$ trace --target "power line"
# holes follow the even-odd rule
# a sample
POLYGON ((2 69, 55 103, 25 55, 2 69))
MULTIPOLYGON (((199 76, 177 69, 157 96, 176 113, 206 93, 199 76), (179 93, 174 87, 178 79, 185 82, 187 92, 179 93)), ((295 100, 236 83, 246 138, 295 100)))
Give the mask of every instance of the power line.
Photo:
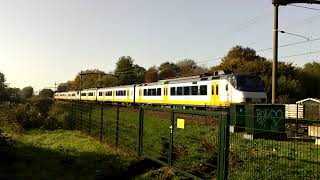
MULTIPOLYGON (((294 45, 303 44, 311 42, 318 41, 320 40, 320 36, 319 38, 310 39, 309 41, 301 41, 293 43, 286 44, 279 46, 279 48, 292 46, 294 45)), ((221 57, 213 58, 201 61, 198 61, 197 64, 205 64, 210 62, 213 61, 221 60, 223 57, 222 55, 221 57)), ((256 50, 256 52, 261 52, 265 51, 272 50, 272 47, 268 48, 267 48, 256 50)))
MULTIPOLYGON (((293 43, 286 44, 279 46, 279 48, 291 46, 301 44, 303 44, 315 41, 319 41, 320 39, 320 38, 313 38, 315 39, 311 39, 307 41, 301 41, 293 43)), ((256 51, 256 52, 260 52, 270 50, 272 50, 272 48, 264 48, 266 49, 261 49, 256 51)))
POLYGON ((290 4, 290 6, 298 7, 301 8, 313 10, 320 11, 320 9, 310 7, 297 5, 290 4))
POLYGON ((314 51, 306 53, 296 54, 286 56, 278 57, 281 58, 285 58, 292 57, 301 56, 313 54, 318 53, 320 53, 320 50, 316 51, 314 51))

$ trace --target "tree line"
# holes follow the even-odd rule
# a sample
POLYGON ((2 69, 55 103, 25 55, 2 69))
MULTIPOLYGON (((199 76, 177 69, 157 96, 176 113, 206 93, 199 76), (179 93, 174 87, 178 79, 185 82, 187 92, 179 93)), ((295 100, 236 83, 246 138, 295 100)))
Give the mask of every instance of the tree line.
MULTIPOLYGON (((240 46, 235 46, 229 50, 227 54, 221 59, 221 63, 215 66, 210 67, 200 66, 192 59, 184 59, 174 62, 167 61, 157 66, 152 66, 147 69, 144 67, 134 63, 134 59, 129 56, 123 56, 118 59, 116 66, 113 72, 107 72, 97 69, 82 71, 82 74, 88 74, 82 76, 81 87, 83 89, 89 88, 106 87, 154 82, 163 79, 213 73, 214 71, 221 70, 227 73, 253 73, 261 77, 264 82, 269 101, 271 98, 271 85, 272 61, 258 55, 254 49, 240 46)), ((282 62, 280 61, 278 65, 278 101, 284 103, 293 102, 307 97, 320 98, 320 63, 316 61, 304 64, 304 67, 299 67, 289 62, 282 62)), ((22 101, 29 98, 33 91, 32 87, 26 87, 21 90, 16 88, 10 88, 5 85, 5 79, 4 75, 0 73, 0 99, 14 99, 22 101)), ((80 89, 80 73, 78 73, 74 79, 58 85, 57 91, 63 92, 80 89)), ((39 96, 53 96, 53 92, 47 89, 43 89, 39 96)))
MULTIPOLYGON (((129 56, 123 56, 119 58, 114 71, 107 73, 99 80, 99 73, 105 74, 105 72, 97 69, 83 71, 86 73, 98 73, 95 74, 84 75, 82 79, 82 88, 110 87, 120 85, 124 85, 144 83, 157 82, 158 80, 179 77, 213 73, 214 71, 221 70, 227 73, 253 73, 261 77, 264 82, 268 98, 271 99, 271 87, 272 61, 258 55, 254 49, 240 46, 235 46, 229 50, 227 54, 221 59, 221 63, 215 66, 209 67, 199 66, 193 59, 185 59, 177 61, 176 63, 167 61, 158 66, 152 66, 147 69, 137 64, 135 64, 133 59, 129 56)), ((278 65, 278 101, 284 103, 293 102, 307 97, 320 98, 320 63, 315 61, 313 62, 307 63, 302 67, 298 67, 290 62, 282 62, 280 61, 278 65)), ((78 90, 80 87, 80 72, 74 80, 58 85, 58 91, 78 90)))

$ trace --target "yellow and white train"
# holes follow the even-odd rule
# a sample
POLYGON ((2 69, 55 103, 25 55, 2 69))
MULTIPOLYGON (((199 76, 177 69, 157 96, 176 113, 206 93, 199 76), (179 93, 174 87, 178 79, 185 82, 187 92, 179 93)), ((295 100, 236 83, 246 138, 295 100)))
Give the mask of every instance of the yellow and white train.
POLYGON ((143 84, 122 86, 103 88, 87 89, 79 91, 60 92, 56 92, 54 96, 55 99, 84 101, 95 101, 119 103, 149 104, 166 105, 196 106, 197 107, 226 106, 237 103, 265 103, 267 99, 263 82, 258 76, 247 74, 226 74, 228 75, 208 76, 197 76, 182 78, 164 80, 154 83, 149 83, 143 84))

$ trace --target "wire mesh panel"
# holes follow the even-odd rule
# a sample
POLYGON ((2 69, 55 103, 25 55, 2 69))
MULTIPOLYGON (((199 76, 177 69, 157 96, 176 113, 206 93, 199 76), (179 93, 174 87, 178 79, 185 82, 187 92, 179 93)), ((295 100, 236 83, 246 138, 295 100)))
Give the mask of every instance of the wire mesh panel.
POLYGON ((89 130, 88 131, 90 135, 96 138, 100 138, 101 134, 101 105, 99 104, 91 104, 89 108, 89 117, 88 126, 89 130))
POLYGON ((218 153, 218 118, 212 115, 199 115, 187 113, 175 113, 174 116, 173 146, 173 151, 172 156, 173 166, 178 168, 203 179, 211 179, 216 176, 218 153))
MULTIPOLYGON (((102 128, 103 136, 103 141, 105 141, 113 145, 114 146, 116 146, 116 133, 117 115, 118 107, 109 105, 111 106, 104 106, 103 110, 103 124, 102 128)), ((101 109, 100 112, 101 114, 101 109)))
POLYGON ((125 148, 131 151, 136 153, 138 151, 139 137, 139 112, 140 112, 138 108, 130 107, 119 107, 118 112, 119 110, 119 115, 117 115, 116 130, 115 128, 116 136, 116 146, 118 147, 125 148))
POLYGON ((171 116, 171 112, 165 110, 153 108, 147 108, 144 110, 143 125, 143 137, 142 154, 165 164, 169 164, 169 153, 171 124, 172 124, 171 116))
POLYGON ((296 119, 285 119, 283 111, 277 107, 258 106, 256 107, 245 107, 246 112, 239 116, 231 116, 231 122, 235 122, 230 127, 231 133, 229 137, 230 146, 229 147, 229 156, 228 160, 229 168, 229 179, 319 179, 320 162, 319 159, 320 153, 317 139, 320 138, 320 121, 315 121, 296 119), (235 123, 239 119, 244 120, 246 123, 235 123))

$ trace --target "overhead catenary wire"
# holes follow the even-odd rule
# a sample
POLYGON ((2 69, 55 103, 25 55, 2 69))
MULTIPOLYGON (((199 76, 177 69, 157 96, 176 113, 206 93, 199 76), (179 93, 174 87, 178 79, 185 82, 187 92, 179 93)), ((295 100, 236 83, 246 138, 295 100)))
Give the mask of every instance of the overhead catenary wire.
MULTIPOLYGON (((293 43, 284 44, 279 46, 279 48, 287 47, 296 45, 308 43, 316 41, 319 41, 320 39, 320 37, 316 37, 318 38, 309 39, 308 41, 301 41, 293 43)), ((210 63, 211 61, 215 61, 220 60, 224 57, 222 56, 220 57, 214 58, 201 61, 199 61, 196 63, 203 64, 210 63)), ((256 50, 256 52, 261 52, 265 51, 272 50, 272 47, 268 48, 267 48, 256 50)))
POLYGON ((320 11, 320 9, 316 8, 315 8, 304 6, 299 5, 289 4, 291 6, 302 8, 311 10, 320 11))
POLYGON ((283 58, 294 57, 308 55, 313 54, 320 53, 320 50, 316 50, 318 51, 313 51, 304 53, 289 55, 280 57, 278 58, 283 58))

